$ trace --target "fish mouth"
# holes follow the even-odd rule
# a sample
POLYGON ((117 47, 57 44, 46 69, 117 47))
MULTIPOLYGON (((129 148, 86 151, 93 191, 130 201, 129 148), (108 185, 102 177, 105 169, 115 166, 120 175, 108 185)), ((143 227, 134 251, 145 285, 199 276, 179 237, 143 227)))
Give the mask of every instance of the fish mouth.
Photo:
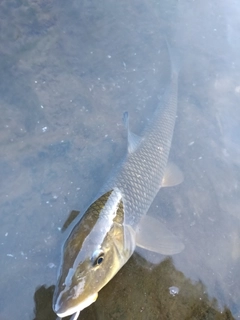
POLYGON ((76 306, 65 309, 64 306, 59 307, 59 309, 56 305, 54 308, 55 313, 61 318, 69 316, 81 311, 90 305, 94 302, 95 302, 98 296, 98 293, 97 293, 90 296, 82 302, 77 305, 76 306))

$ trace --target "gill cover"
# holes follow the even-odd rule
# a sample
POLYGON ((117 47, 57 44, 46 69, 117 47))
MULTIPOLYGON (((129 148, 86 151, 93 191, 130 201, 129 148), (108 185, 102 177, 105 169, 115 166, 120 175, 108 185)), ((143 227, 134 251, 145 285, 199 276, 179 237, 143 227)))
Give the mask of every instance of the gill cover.
POLYGON ((80 311, 85 308, 96 300, 97 294, 102 287, 106 285, 126 262, 132 254, 135 248, 134 236, 130 228, 124 226, 124 214, 122 196, 120 191, 115 188, 97 199, 88 209, 81 219, 72 230, 63 247, 62 258, 58 280, 55 290, 53 300, 53 310, 60 316, 66 316, 80 311))

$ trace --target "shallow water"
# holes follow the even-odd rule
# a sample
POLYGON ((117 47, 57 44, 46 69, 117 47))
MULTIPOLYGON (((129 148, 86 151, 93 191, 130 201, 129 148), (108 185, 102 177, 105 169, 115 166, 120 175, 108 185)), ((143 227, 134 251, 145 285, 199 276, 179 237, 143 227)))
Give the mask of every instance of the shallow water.
POLYGON ((178 115, 170 158, 184 171, 185 181, 178 187, 162 189, 150 209, 150 214, 158 216, 185 243, 185 251, 172 257, 150 255, 149 260, 158 264, 151 264, 135 254, 116 276, 100 293, 97 302, 81 312, 80 319, 240 319, 240 219, 239 206, 240 150, 239 133, 240 65, 238 61, 239 10, 236 1, 230 0, 226 6, 225 1, 127 1, 115 2, 110 0, 96 1, 35 1, 5 0, 0 3, 0 142, 1 146, 0 169, 0 242, 1 268, 0 319, 57 319, 50 306, 60 257, 61 245, 66 237, 60 230, 71 210, 83 210, 90 202, 111 170, 126 153, 126 134, 121 120, 123 111, 129 110, 131 129, 138 134, 150 118, 156 104, 169 83, 170 67, 165 41, 165 36, 180 55, 181 64, 178 115))

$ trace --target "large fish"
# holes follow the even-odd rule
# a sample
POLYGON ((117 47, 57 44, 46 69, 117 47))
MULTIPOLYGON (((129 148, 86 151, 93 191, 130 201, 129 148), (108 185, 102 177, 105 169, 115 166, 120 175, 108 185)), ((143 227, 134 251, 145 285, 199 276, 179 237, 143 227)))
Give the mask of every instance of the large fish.
POLYGON ((176 119, 178 88, 178 71, 172 62, 171 81, 168 89, 165 93, 163 100, 156 109, 152 118, 142 133, 141 137, 136 135, 129 130, 129 122, 128 113, 124 112, 124 122, 128 131, 128 152, 126 156, 105 184, 100 192, 80 220, 74 227, 63 246, 62 259, 58 279, 53 298, 53 309, 60 318, 72 315, 71 320, 77 319, 81 311, 96 300, 99 292, 114 276, 129 259, 137 246, 155 252, 169 255, 177 253, 183 250, 184 246, 180 241, 157 220, 147 215, 148 210, 156 195, 161 187, 175 185, 181 182, 183 178, 179 169, 172 164, 168 164, 168 158, 176 119))

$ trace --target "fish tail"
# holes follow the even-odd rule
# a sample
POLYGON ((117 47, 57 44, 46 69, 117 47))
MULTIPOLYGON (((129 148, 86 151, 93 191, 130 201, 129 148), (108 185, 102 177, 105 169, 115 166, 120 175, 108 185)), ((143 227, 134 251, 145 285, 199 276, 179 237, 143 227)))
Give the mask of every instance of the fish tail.
POLYGON ((171 64, 172 76, 178 76, 180 69, 179 55, 178 55, 176 51, 174 51, 172 47, 171 47, 167 38, 165 38, 165 40, 167 47, 170 59, 171 64))

